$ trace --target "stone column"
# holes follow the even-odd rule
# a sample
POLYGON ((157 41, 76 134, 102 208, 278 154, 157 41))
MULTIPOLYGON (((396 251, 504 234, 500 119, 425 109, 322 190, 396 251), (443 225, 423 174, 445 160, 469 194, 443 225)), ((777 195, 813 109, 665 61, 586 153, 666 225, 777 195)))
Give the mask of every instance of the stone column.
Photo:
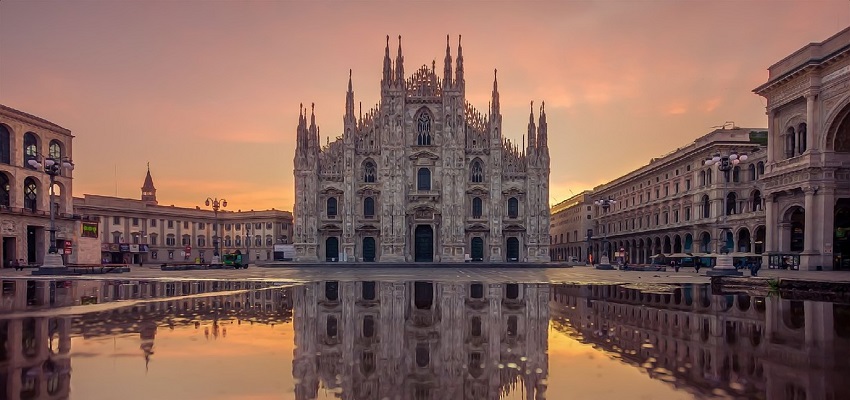
POLYGON ((763 247, 762 265, 766 268, 769 264, 769 259, 768 254, 779 250, 776 239, 776 233, 778 233, 778 224, 775 218, 775 208, 776 206, 773 194, 767 194, 765 197, 765 237, 763 247))
POLYGON ((766 164, 769 165, 773 162, 775 162, 777 158, 775 153, 777 140, 781 140, 781 132, 776 132, 775 129, 774 118, 775 120, 775 112, 772 110, 770 110, 766 113, 768 117, 768 137, 767 150, 768 158, 766 164))
POLYGON ((814 249, 817 230, 815 227, 816 221, 816 215, 820 214, 818 208, 815 203, 815 195, 817 192, 817 187, 808 186, 803 188, 805 196, 804 204, 805 212, 804 216, 805 220, 804 233, 804 250, 801 255, 800 264, 800 270, 812 270, 816 268, 817 260, 819 252, 814 249))
POLYGON ((815 132, 817 132, 816 121, 816 101, 817 93, 814 91, 810 91, 805 94, 806 102, 806 134, 805 138, 807 147, 806 152, 812 151, 815 144, 815 132))
POLYGON ((835 189, 831 188, 820 188, 814 201, 818 210, 818 215, 814 216, 816 221, 818 221, 816 229, 812 229, 814 232, 815 249, 819 256, 817 265, 821 266, 825 270, 833 270, 834 241, 835 207, 836 200, 835 189))

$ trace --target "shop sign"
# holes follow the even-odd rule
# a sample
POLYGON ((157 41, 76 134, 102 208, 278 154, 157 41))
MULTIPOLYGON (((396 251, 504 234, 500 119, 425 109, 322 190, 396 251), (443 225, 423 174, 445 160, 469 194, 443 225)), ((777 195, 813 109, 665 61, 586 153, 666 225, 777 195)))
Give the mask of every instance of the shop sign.
POLYGON ((82 222, 82 228, 81 235, 82 237, 97 238, 99 237, 98 223, 82 222))
POLYGON ((130 252, 130 245, 128 244, 119 244, 119 251, 122 252, 130 252))

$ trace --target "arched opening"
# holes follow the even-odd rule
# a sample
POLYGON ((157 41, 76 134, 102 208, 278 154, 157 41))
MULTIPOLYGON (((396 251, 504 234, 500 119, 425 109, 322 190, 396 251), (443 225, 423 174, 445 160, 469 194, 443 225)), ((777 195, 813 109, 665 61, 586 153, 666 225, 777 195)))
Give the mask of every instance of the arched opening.
POLYGON ((699 251, 702 253, 710 253, 711 251, 711 236, 709 232, 703 232, 700 236, 700 246, 699 251))
POLYGON ((702 171, 700 171, 699 178, 700 186, 704 186, 707 184, 706 177, 706 171, 704 170, 702 171))
POLYGON ((786 131, 785 138, 785 157, 790 158, 794 157, 796 149, 796 133, 794 127, 788 127, 786 131))
POLYGON ((726 203, 725 207, 725 211, 726 215, 732 215, 737 214, 737 195, 734 191, 727 194, 725 203, 726 203))
POLYGON ((376 182, 377 173, 376 168, 374 161, 370 160, 366 160, 363 164, 363 176, 364 182, 368 183, 372 183, 376 182))
POLYGON ((23 147, 23 151, 24 155, 23 164, 25 168, 34 169, 36 168, 30 165, 29 165, 28 161, 35 158, 38 153, 39 142, 38 138, 35 134, 31 132, 27 132, 24 136, 23 147))
POLYGON ((787 301, 787 308, 783 310, 782 317, 786 327, 793 330, 797 330, 803 328, 805 325, 805 310, 803 301, 794 300, 792 301, 787 301))
POLYGON ((735 166, 732 171, 732 182, 740 182, 740 168, 739 166, 735 166))
POLYGON ((506 254, 508 262, 518 262, 520 259, 519 244, 519 240, 515 237, 508 237, 506 243, 506 254))
POLYGON ((751 209, 751 211, 758 211, 762 210, 762 198, 759 190, 754 190, 752 194, 751 209))
POLYGON ((685 235, 684 244, 684 252, 687 253, 692 253, 693 251, 693 236, 689 233, 685 235))
POLYGON ((433 304, 434 288, 432 282, 416 281, 414 283, 414 305, 416 309, 423 310, 430 310, 433 304))
POLYGON ((802 252, 804 248, 805 222, 805 210, 799 206, 795 206, 786 211, 785 221, 790 224, 790 245, 789 250, 793 252, 802 252))
POLYGON ((680 236, 675 234, 673 244, 673 253, 682 253, 682 241, 680 236))
POLYGON ((362 242, 363 252, 363 262, 374 262, 376 257, 376 245, 374 237, 365 237, 362 242))
POLYGON ((365 219, 366 218, 373 218, 375 215, 375 208, 374 199, 371 197, 366 197, 364 200, 363 207, 363 211, 365 219))
POLYGON ((7 208, 11 206, 11 189, 10 180, 7 174, 3 172, 0 172, 0 207, 7 207, 7 208))
POLYGON ((757 179, 756 169, 756 165, 751 163, 748 167, 748 171, 749 179, 751 182, 755 182, 757 179))
POLYGON ((415 235, 414 244, 415 248, 414 250, 415 262, 433 262, 433 228, 429 225, 418 225, 415 230, 414 235, 415 235))
POLYGON ((738 241, 737 239, 738 247, 738 251, 745 253, 749 253, 751 250, 751 240, 750 233, 748 228, 743 228, 738 231, 738 241))
POLYGON ((337 213, 337 200, 335 197, 331 197, 327 199, 326 204, 326 212, 328 217, 331 218, 336 217, 337 213))
POLYGON ((0 125, 0 163, 7 164, 11 164, 11 146, 12 144, 11 139, 12 137, 11 133, 7 127, 1 124, 0 125))
POLYGON ((846 269, 850 269, 850 199, 844 198, 837 201, 834 210, 834 259, 833 268, 839 270, 846 269))
POLYGON ((513 197, 512 197, 508 199, 508 217, 511 218, 518 218, 518 202, 517 198, 513 197))
POLYGON ((419 112, 416 120, 417 126, 417 145, 422 146, 430 146, 432 141, 431 136, 432 118, 430 113, 427 109, 423 107, 419 112))
POLYGON ((29 177, 24 180, 24 208, 32 212, 36 212, 38 209, 38 186, 36 181, 33 177, 29 177))
POLYGON ((672 250, 671 241, 669 236, 665 236, 664 239, 663 251, 661 252, 664 254, 672 254, 672 250))
POLYGON ((483 261, 484 257, 484 243, 482 237, 474 237, 471 241, 471 257, 472 261, 483 261))
POLYGON ((431 191, 431 174, 429 168, 419 168, 417 175, 417 190, 422 191, 431 191))
POLYGON ((766 228, 764 225, 756 227, 755 232, 753 244, 753 249, 755 254, 762 254, 764 251, 764 243, 766 236, 766 228))
POLYGON ((331 262, 337 262, 339 257, 339 242, 337 237, 330 237, 326 239, 325 248, 326 257, 326 261, 331 262))
POLYGON ((475 218, 481 218, 483 213, 483 202, 481 198, 479 197, 474 197, 472 200, 472 217, 475 218))
POLYGON ((63 150, 62 145, 60 141, 54 139, 49 142, 48 149, 48 157, 58 160, 61 160, 63 156, 63 150))
POLYGON ((711 213, 710 206, 710 200, 708 196, 709 195, 704 195, 701 202, 702 204, 702 214, 703 218, 710 218, 711 213))
POLYGON ((483 168, 483 164, 480 159, 474 159, 471 165, 470 174, 470 181, 474 183, 482 183, 483 181, 484 172, 483 168))

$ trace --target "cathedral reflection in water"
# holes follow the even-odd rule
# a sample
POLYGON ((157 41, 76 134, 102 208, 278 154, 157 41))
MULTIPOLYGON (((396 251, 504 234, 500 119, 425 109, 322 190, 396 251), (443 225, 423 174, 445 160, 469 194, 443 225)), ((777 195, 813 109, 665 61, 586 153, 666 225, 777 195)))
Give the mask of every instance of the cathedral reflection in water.
MULTIPOLYGON (((292 369, 295 399, 303 400, 326 396, 356 400, 385 399, 498 399, 504 397, 534 399, 569 397, 569 393, 547 393, 547 383, 568 372, 548 370, 548 335, 568 335, 645 372, 648 376, 700 398, 717 396, 772 399, 850 399, 848 355, 850 351, 850 305, 772 297, 711 294, 709 286, 689 285, 660 288, 667 292, 652 293, 615 285, 568 285, 450 282, 315 282, 290 288, 267 282, 206 281, 31 280, 3 280, 0 301, 0 398, 14 400, 75 398, 71 390, 72 364, 71 339, 138 335, 138 368, 146 368, 156 352, 156 333, 184 325, 205 326, 214 338, 226 333, 223 321, 293 324, 295 346, 292 369), (49 308, 102 304, 94 312, 88 307, 77 307, 70 316, 49 308)), ((603 384, 605 377, 585 384, 603 384)))
POLYGON ((548 325, 549 284, 503 284, 412 282, 347 282, 325 281, 307 284, 294 289, 294 323, 296 347, 293 368, 296 383, 295 394, 298 400, 316 398, 320 387, 347 394, 342 398, 361 400, 382 399, 498 399, 510 392, 522 391, 525 399, 542 399, 546 397, 548 325))

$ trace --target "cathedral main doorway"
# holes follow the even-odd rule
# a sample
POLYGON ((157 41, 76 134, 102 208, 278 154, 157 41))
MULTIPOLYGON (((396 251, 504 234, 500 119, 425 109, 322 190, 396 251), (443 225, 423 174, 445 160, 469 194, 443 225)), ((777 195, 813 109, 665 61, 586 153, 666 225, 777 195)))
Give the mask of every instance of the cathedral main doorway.
POLYGON ((374 237, 365 237, 363 240, 363 262, 374 262, 376 254, 376 245, 374 237))
POLYGON ((471 257, 472 261, 483 261, 484 255, 484 246, 483 239, 479 237, 474 237, 476 238, 472 238, 471 245, 471 257))
POLYGON ((415 230, 414 236, 415 234, 414 243, 415 247, 414 252, 414 258, 415 262, 433 262, 433 230, 430 225, 418 225, 415 230))
POLYGON ((519 240, 515 237, 511 237, 507 239, 507 245, 506 254, 508 262, 519 262, 519 240))
POLYGON ((326 253, 326 262, 337 262, 339 255, 339 243, 337 237, 330 237, 326 239, 325 251, 326 253))

